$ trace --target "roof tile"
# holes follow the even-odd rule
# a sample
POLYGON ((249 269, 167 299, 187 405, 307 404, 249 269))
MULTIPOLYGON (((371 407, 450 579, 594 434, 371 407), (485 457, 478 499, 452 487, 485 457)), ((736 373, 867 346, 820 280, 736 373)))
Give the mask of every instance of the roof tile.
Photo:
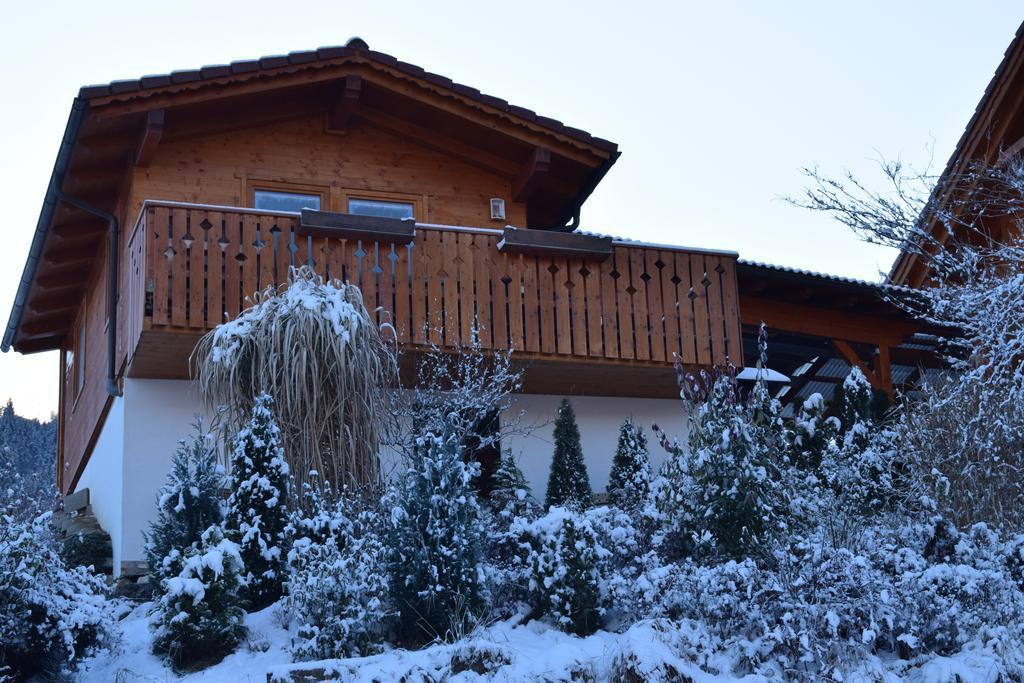
POLYGON ((132 92, 137 90, 222 77, 232 74, 245 74, 260 70, 349 56, 358 52, 382 64, 397 68, 403 72, 471 98, 494 108, 537 123, 553 130, 567 134, 608 151, 617 151, 617 145, 610 141, 592 136, 583 130, 566 126, 558 120, 538 115, 530 109, 510 104, 504 99, 483 93, 473 87, 456 83, 444 76, 430 72, 417 65, 402 61, 386 53, 364 49, 359 41, 351 45, 341 46, 326 46, 313 50, 291 52, 287 55, 270 55, 256 59, 235 61, 228 65, 211 65, 196 69, 174 71, 169 74, 149 75, 137 80, 117 81, 107 84, 82 86, 78 97, 89 98, 132 92))
POLYGON ((258 61, 260 68, 275 68, 285 66, 288 64, 288 57, 284 55, 273 55, 261 57, 258 61))
POLYGON ((230 66, 226 65, 207 65, 209 66, 204 66, 199 70, 203 79, 223 77, 231 74, 232 70, 230 66))
POLYGON ((202 76, 200 70, 196 69, 190 70, 172 71, 170 75, 171 82, 176 84, 192 82, 200 80, 202 76))
POLYGON ((316 52, 317 59, 331 59, 351 55, 351 49, 344 46, 325 46, 317 49, 316 52))
POLYGON ((165 86, 171 83, 170 75, 164 74, 160 74, 158 75, 149 75, 143 76, 140 80, 140 87, 145 88, 160 87, 165 86))
POLYGON ((307 50, 305 51, 293 51, 288 54, 288 59, 291 64, 298 64, 311 62, 317 60, 317 51, 307 50))
POLYGON ((133 92, 139 90, 140 85, 138 80, 134 79, 130 80, 121 80, 110 82, 110 92, 113 94, 119 94, 133 92))
POLYGON ((79 97, 85 98, 89 98, 103 96, 110 94, 110 88, 109 84, 96 84, 83 86, 79 89, 79 97))
POLYGON ((239 60, 231 63, 230 66, 232 73, 238 74, 243 73, 247 73, 257 71, 260 67, 258 60, 239 60))

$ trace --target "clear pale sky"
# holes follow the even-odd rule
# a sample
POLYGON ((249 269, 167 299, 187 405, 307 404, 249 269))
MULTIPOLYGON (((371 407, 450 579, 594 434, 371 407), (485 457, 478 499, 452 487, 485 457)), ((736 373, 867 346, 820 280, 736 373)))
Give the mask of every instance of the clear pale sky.
MULTIPOLYGON (((0 319, 6 323, 71 101, 80 85, 346 42, 358 34, 374 48, 617 142, 623 155, 583 209, 583 228, 646 240, 736 250, 746 258, 871 279, 889 267, 893 254, 862 244, 838 225, 785 204, 777 198, 801 192, 800 167, 817 164, 832 174, 847 168, 867 173, 878 154, 916 164, 945 163, 1024 14, 1024 6, 1015 1, 859 2, 514 2, 238 2, 176 0, 172 2, 28 2, 8 8, 0 35, 0 187, 5 200, 0 255, 0 319)), ((27 356, 0 354, 0 401, 12 396, 18 413, 43 418, 57 409, 57 354, 27 356)))

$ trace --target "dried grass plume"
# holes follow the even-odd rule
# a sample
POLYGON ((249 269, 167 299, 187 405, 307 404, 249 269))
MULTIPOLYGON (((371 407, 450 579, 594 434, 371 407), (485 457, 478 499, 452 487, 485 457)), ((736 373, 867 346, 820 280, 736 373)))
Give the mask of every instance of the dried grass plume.
POLYGON ((221 426, 227 434, 235 433, 247 420, 257 397, 265 392, 273 398, 275 415, 280 426, 287 459, 301 486, 311 469, 319 471, 319 479, 338 490, 343 486, 357 486, 376 482, 380 475, 378 450, 387 409, 386 391, 397 382, 396 357, 363 304, 362 292, 355 286, 337 281, 326 282, 308 267, 291 270, 288 283, 270 287, 252 297, 253 305, 235 319, 219 326, 201 338, 190 359, 190 368, 207 406, 217 414, 221 426))

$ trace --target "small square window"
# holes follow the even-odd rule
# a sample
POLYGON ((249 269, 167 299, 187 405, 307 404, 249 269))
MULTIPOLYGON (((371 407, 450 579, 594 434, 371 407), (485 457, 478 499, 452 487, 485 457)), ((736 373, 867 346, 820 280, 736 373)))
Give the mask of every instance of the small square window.
POLYGON ((79 395, 84 387, 85 379, 85 362, 86 340, 86 323, 84 314, 77 330, 77 342, 74 355, 74 363, 75 397, 79 395))
POLYGON ((348 213, 356 215, 371 216, 399 219, 414 219, 414 208, 412 203, 372 199, 349 198, 348 203, 348 213))
POLYGON ((321 195, 273 190, 255 189, 254 193, 254 208, 261 210, 266 210, 298 213, 305 208, 316 210, 321 210, 321 195))

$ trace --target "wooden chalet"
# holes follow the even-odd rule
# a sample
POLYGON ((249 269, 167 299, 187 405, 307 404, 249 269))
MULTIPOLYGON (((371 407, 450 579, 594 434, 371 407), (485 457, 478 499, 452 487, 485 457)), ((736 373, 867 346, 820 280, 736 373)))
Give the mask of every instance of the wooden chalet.
MULTIPOLYGON (((73 103, 2 348, 26 353, 60 350, 58 482, 63 493, 90 489, 95 512, 114 539, 115 568, 141 558, 141 535, 173 446, 200 405, 188 380, 187 358, 199 336, 243 310, 248 295, 283 281, 290 266, 309 265, 322 275, 355 283, 380 322, 391 322, 404 350, 465 345, 475 321, 486 349, 512 349, 526 370, 522 409, 543 419, 561 396, 575 395, 586 453, 599 451, 597 484, 606 476, 614 430, 624 417, 682 423, 673 362, 695 369, 743 362, 762 319, 772 329, 772 366, 794 379, 781 393, 793 400, 841 381, 852 365, 860 366, 879 390, 888 393, 917 373, 925 340, 919 327, 883 300, 879 285, 737 260, 737 253, 640 242, 579 232, 581 207, 620 155, 616 144, 379 52, 355 38, 349 44, 82 88, 73 103)), ((543 477, 551 451, 548 443, 524 441, 517 446, 529 477, 543 477)))

